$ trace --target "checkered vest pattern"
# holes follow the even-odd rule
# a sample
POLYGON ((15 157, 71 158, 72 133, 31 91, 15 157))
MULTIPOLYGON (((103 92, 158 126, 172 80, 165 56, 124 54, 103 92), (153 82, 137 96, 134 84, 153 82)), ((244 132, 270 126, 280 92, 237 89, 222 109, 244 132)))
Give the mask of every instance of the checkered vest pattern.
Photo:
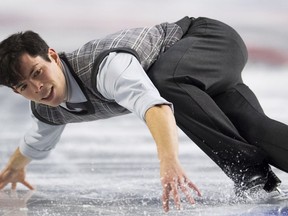
POLYGON ((31 108, 34 115, 40 120, 46 123, 56 125, 102 119, 108 118, 129 113, 129 111, 115 102, 105 98, 97 91, 96 87, 98 68, 100 64, 107 54, 113 51, 120 52, 127 52, 136 56, 146 72, 160 54, 164 52, 183 36, 183 31, 181 27, 174 23, 163 23, 152 27, 136 28, 123 30, 100 39, 92 40, 73 52, 69 53, 61 54, 60 58, 65 61, 74 77, 88 100, 85 104, 87 110, 79 113, 71 112, 59 106, 57 107, 52 107, 45 105, 31 102, 31 108))

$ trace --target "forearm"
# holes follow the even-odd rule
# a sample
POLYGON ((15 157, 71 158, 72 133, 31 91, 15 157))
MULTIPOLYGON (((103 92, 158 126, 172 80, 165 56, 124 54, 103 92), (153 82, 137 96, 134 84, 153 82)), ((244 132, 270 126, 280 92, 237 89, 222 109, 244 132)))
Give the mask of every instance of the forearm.
POLYGON ((160 162, 168 160, 173 161, 178 161, 178 139, 177 128, 174 116, 171 109, 168 105, 161 105, 155 106, 150 108, 146 113, 145 117, 147 125, 156 143, 157 147, 158 155, 160 162))
POLYGON ((169 209, 169 200, 170 194, 173 198, 177 209, 181 209, 181 203, 180 196, 178 190, 181 190, 185 194, 186 198, 189 203, 194 204, 195 202, 193 198, 188 191, 191 189, 195 190, 201 197, 201 193, 194 183, 190 181, 185 172, 181 166, 178 157, 178 141, 177 128, 174 116, 170 107, 166 105, 162 105, 160 106, 155 106, 149 109, 146 113, 146 122, 157 145, 158 154, 160 161, 160 173, 161 181, 163 189, 162 202, 164 211, 167 212, 169 209))
POLYGON ((15 170, 19 170, 22 169, 31 162, 31 159, 28 158, 21 154, 20 150, 18 149, 20 148, 17 148, 10 158, 6 166, 7 169, 15 170))

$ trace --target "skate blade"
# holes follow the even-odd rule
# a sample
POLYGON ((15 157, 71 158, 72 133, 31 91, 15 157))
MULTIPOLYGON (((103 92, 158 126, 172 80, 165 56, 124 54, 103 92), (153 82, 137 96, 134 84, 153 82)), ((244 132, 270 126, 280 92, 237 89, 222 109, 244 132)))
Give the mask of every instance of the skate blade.
POLYGON ((271 192, 271 194, 270 199, 274 201, 283 201, 287 200, 288 202, 288 190, 281 190, 280 188, 276 188, 276 191, 271 192))

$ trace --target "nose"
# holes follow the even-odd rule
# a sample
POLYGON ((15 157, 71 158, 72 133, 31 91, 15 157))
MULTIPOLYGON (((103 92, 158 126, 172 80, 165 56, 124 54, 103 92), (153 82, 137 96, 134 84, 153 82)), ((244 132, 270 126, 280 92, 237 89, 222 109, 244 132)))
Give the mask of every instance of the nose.
POLYGON ((33 89, 33 90, 35 93, 39 93, 43 87, 43 83, 41 81, 33 80, 32 82, 31 80, 31 85, 33 89))

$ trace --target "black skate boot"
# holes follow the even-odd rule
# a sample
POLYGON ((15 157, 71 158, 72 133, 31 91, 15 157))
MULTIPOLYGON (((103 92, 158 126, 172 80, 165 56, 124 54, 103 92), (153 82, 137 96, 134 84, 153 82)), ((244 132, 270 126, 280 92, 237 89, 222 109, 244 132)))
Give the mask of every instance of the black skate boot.
POLYGON ((281 183, 281 181, 270 168, 268 172, 268 175, 267 180, 263 188, 265 191, 269 193, 273 191, 277 190, 277 189, 281 183))
POLYGON ((272 192, 273 191, 281 191, 278 186, 282 183, 281 182, 280 180, 271 169, 270 166, 262 167, 259 166, 258 168, 253 168, 253 174, 247 172, 243 174, 241 182, 235 183, 235 192, 236 196, 245 200, 254 200, 258 198, 260 193, 264 191, 268 193, 272 192))

